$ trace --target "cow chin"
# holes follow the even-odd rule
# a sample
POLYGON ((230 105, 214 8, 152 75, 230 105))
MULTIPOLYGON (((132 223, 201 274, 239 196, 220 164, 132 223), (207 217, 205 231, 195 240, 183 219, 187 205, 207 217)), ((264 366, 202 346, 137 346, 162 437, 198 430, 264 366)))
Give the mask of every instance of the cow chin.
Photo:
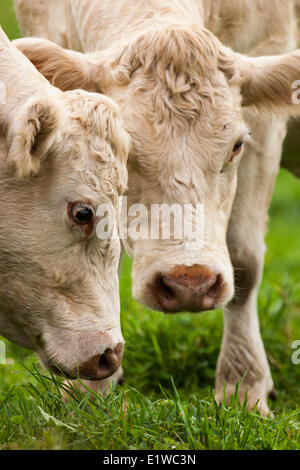
POLYGON ((225 307, 234 296, 234 289, 233 270, 230 261, 226 263, 218 262, 212 263, 197 260, 188 262, 177 262, 171 265, 170 263, 166 264, 156 263, 150 264, 146 270, 139 261, 138 265, 133 265, 132 277, 133 293, 134 298, 143 304, 148 308, 166 313, 177 313, 185 311, 187 312, 198 313, 225 307))
POLYGON ((84 331, 75 331, 50 327, 39 339, 38 355, 43 365, 56 374, 71 379, 101 380, 109 377, 115 373, 121 365, 124 348, 124 341, 120 329, 105 331, 88 330, 84 331))

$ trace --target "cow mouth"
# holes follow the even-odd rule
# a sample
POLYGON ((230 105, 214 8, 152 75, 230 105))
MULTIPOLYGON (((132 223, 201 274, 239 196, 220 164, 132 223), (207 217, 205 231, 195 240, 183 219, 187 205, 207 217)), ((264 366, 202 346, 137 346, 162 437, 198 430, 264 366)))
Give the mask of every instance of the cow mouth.
POLYGON ((53 372, 55 375, 68 379, 74 380, 80 378, 79 375, 79 373, 77 376, 63 370, 57 365, 53 364, 55 365, 51 365, 48 367, 49 371, 53 372))

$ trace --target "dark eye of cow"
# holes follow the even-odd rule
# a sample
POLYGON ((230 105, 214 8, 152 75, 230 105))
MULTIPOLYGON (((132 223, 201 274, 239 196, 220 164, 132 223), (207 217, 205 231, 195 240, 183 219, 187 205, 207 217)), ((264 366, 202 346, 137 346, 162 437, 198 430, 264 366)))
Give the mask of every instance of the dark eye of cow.
POLYGON ((93 221, 95 215, 94 210, 90 205, 82 203, 83 204, 76 204, 72 207, 71 212, 72 217, 75 222, 80 225, 84 225, 89 224, 93 221))
POLYGON ((235 157, 239 155, 243 148, 244 143, 245 142, 241 139, 237 141, 233 148, 230 159, 227 161, 221 171, 221 173, 223 173, 228 164, 232 162, 235 158, 235 157))
POLYGON ((239 140, 235 145, 233 149, 233 155, 235 155, 240 152, 240 151, 242 148, 244 143, 243 140, 239 140))

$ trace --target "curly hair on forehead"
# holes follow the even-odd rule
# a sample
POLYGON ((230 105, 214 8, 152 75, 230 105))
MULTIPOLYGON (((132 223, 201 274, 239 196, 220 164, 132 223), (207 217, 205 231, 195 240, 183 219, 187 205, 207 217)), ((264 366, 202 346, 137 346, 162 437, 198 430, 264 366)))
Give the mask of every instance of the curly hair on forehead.
POLYGON ((127 85, 135 76, 135 87, 137 91, 151 94, 155 110, 160 114, 163 120, 173 115, 184 120, 193 120, 200 114, 205 101, 214 102, 214 96, 222 93, 222 82, 220 78, 220 72, 224 73, 228 81, 240 81, 239 73, 234 60, 224 47, 212 33, 198 25, 161 25, 137 36, 123 48, 121 54, 111 63, 112 69, 112 78, 120 85, 127 85), (142 73, 136 75, 137 70, 142 73))
POLYGON ((125 131, 118 107, 110 98, 100 94, 84 92, 80 90, 65 92, 71 99, 69 102, 69 108, 72 114, 72 118, 78 122, 84 129, 88 130, 91 134, 99 137, 105 140, 110 146, 115 155, 123 161, 127 159, 130 144, 128 135, 125 131))
MULTIPOLYGON (((127 185, 127 175, 126 166, 130 145, 130 139, 124 128, 117 105, 110 99, 104 95, 96 94, 89 94, 80 90, 65 92, 69 98, 67 106, 70 112, 72 120, 84 130, 87 131, 90 137, 88 141, 91 153, 91 155, 95 155, 102 161, 108 160, 108 163, 114 167, 119 179, 118 186, 120 186, 121 193, 127 185)), ((85 154, 81 158, 88 158, 85 154)))

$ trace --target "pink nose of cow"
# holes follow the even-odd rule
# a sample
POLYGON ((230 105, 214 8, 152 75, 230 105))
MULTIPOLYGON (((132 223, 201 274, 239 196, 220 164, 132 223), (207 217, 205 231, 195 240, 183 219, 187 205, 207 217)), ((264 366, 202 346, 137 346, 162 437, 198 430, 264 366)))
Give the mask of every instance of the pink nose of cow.
POLYGON ((169 274, 158 274, 155 278, 150 288, 159 310, 168 313, 174 313, 182 311, 199 312, 214 309, 220 300, 224 289, 224 284, 222 274, 214 274, 205 266, 195 265, 191 267, 183 266, 177 266, 169 274))
POLYGON ((84 363, 79 366, 79 377, 90 380, 100 380, 109 377, 117 371, 121 364, 123 353, 124 347, 122 343, 118 343, 116 347, 113 349, 108 348, 103 354, 96 355, 88 361, 84 363))

